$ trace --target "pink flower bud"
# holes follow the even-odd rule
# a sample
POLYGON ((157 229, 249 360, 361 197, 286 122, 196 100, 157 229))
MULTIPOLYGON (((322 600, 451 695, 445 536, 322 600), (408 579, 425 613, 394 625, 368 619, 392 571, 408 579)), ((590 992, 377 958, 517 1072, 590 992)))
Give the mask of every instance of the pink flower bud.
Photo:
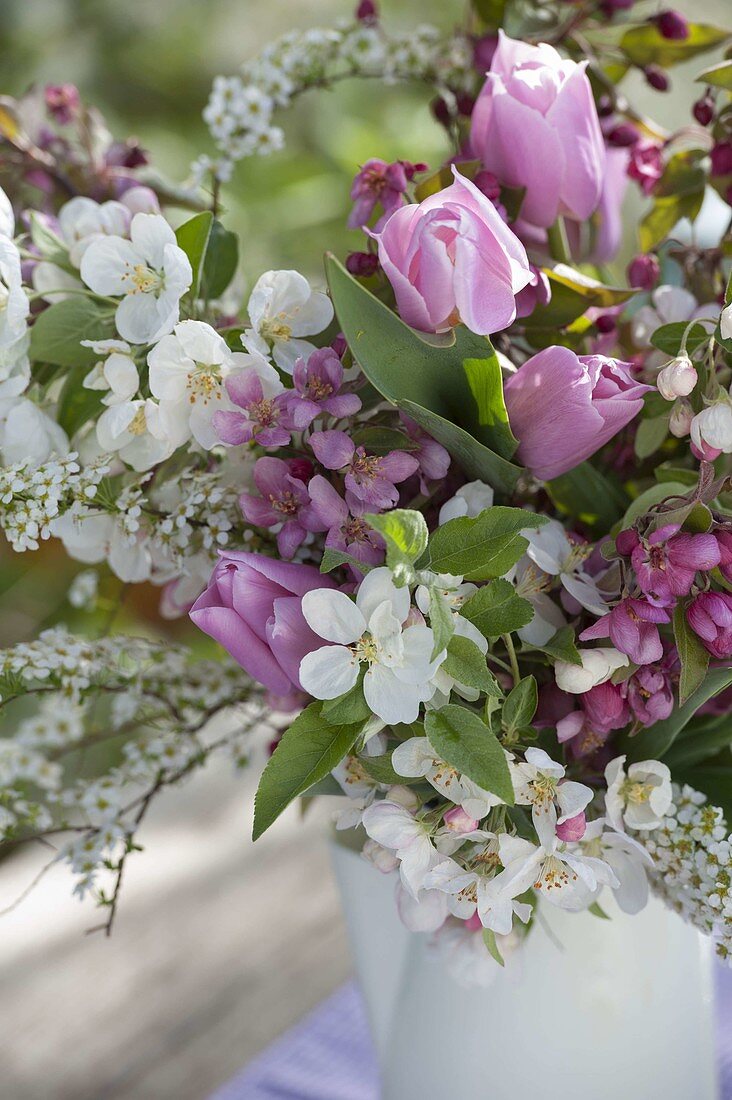
POLYGON ((360 0, 355 13, 356 19, 361 22, 368 24, 374 24, 378 19, 378 11, 376 3, 372 0, 360 0))
POLYGON ((694 103, 692 110, 693 116, 698 123, 703 126, 708 126, 714 118, 715 108, 715 102, 709 92, 706 92, 701 98, 694 103))
POLYGON ((606 137, 608 144, 617 147, 629 147, 635 145, 640 139, 640 134, 636 127, 630 123, 624 122, 617 125, 610 130, 606 137))
POLYGON ((687 39, 689 35, 689 25, 687 20, 680 12, 669 9, 658 14, 654 20, 661 36, 669 40, 675 40, 679 41, 687 39))
POLYGON ((477 829, 479 823, 477 819, 473 819, 459 806, 455 806, 444 814, 443 819, 447 828, 458 834, 469 833, 477 829))
POLYGON ((628 266, 627 275, 629 283, 632 287, 643 290, 651 290, 657 283, 660 273, 660 265, 656 256, 650 253, 637 255, 628 266))
POLYGON ((718 142, 712 149, 711 154, 711 176, 724 176, 732 173, 732 142, 718 142))
POLYGON ((363 252, 352 252, 347 256, 345 266, 349 273, 358 277, 367 277, 373 275, 379 267, 379 263, 377 255, 373 253, 363 252))
POLYGON ((687 397, 694 389, 698 380, 697 372, 688 356, 683 354, 672 360, 662 368, 657 377, 657 387, 662 396, 668 401, 672 401, 680 397, 687 397))
POLYGON ((556 826, 556 834, 559 839, 566 842, 579 841, 584 836, 586 829, 586 817, 583 810, 580 813, 556 826))
POLYGON ((675 403, 670 416, 669 425, 669 429, 672 435, 676 438, 683 438, 689 435, 694 415, 694 411, 690 402, 685 399, 678 399, 675 403))
POLYGON ((665 92, 669 90, 670 84, 669 78, 663 69, 656 65, 650 64, 644 68, 644 75, 649 86, 661 92, 665 92))

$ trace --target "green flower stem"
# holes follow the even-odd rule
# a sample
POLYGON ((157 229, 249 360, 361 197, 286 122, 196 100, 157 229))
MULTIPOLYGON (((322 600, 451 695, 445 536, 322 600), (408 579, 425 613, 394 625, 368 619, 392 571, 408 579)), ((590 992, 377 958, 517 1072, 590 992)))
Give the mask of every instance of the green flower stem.
POLYGON ((559 262, 566 263, 571 263, 571 256, 566 231, 566 227, 562 216, 558 216, 554 224, 547 229, 547 237, 550 253, 553 259, 559 262))

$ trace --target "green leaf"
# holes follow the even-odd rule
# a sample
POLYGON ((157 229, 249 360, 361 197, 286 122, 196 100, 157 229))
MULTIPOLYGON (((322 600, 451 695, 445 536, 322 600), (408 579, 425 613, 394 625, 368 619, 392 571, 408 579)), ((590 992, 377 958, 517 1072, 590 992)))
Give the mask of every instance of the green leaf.
POLYGON ((608 286, 599 282, 568 266, 563 264, 554 269, 543 269, 543 273, 550 283, 552 299, 544 306, 537 306, 529 317, 523 318, 521 322, 530 333, 545 331, 553 335, 556 343, 556 329, 568 326, 592 307, 606 309, 626 301, 635 293, 632 289, 608 286))
POLYGON ((391 762, 391 753, 376 757, 369 757, 365 756, 359 757, 359 762, 369 776, 378 782, 388 786, 401 785, 412 785, 421 782, 421 777, 403 777, 395 771, 391 762))
POLYGON ((103 307, 91 298, 81 295, 74 295, 50 306, 38 315, 31 328, 30 355, 33 360, 70 368, 83 366, 90 370, 99 357, 92 349, 80 346, 82 340, 105 340, 113 337, 115 332, 112 311, 109 306, 103 307))
POLYGON ((532 675, 522 679, 512 690, 507 697, 503 707, 502 716, 503 725, 509 735, 513 734, 529 726, 536 712, 538 704, 538 690, 536 680, 532 675))
POLYGON ((382 456, 394 450, 412 451, 417 449, 418 445, 403 432, 392 428, 374 426, 376 427, 363 427, 351 433, 351 437, 356 446, 363 446, 369 454, 382 456))
POLYGON ((227 289, 236 273, 239 257, 239 240, 237 234, 227 229, 215 218, 212 223, 203 262, 200 285, 200 296, 207 301, 219 298, 227 289))
POLYGON ((485 25, 486 29, 492 29, 496 30, 503 25, 506 5, 506 0, 472 0, 472 6, 482 21, 485 25))
POLYGON ((648 22, 625 31, 620 41, 620 49, 633 64, 643 68, 649 65, 656 65, 666 68, 688 60, 727 41, 730 36, 728 31, 709 25, 697 23, 688 23, 688 37, 681 39, 670 39, 663 36, 655 23, 648 22))
POLYGON ((581 666, 582 660, 575 643, 575 633, 573 628, 569 625, 559 629, 546 643, 533 647, 558 660, 581 666))
POLYGON ((348 725, 364 722, 371 717, 371 709, 366 702, 363 693, 363 681, 366 670, 362 668, 357 683, 345 694, 337 698, 323 702, 321 712, 324 719, 331 725, 348 725))
POLYGON ((56 415, 57 422, 70 437, 80 428, 99 413, 102 408, 101 400, 104 395, 102 391, 86 389, 82 384, 88 372, 88 365, 70 369, 65 379, 59 397, 56 415))
POLYGON ((695 79, 698 82, 716 87, 720 87, 732 93, 732 61, 724 61, 708 68, 699 74, 695 79))
POLYGON ((704 681, 683 705, 675 709, 669 717, 642 731, 634 737, 624 737, 623 741, 630 760, 661 759, 700 707, 710 699, 732 685, 732 669, 717 668, 709 671, 704 681))
POLYGON ((637 428, 634 447, 636 456, 642 460, 654 453, 662 446, 669 434, 669 417, 667 416, 649 418, 640 421, 637 428))
POLYGON ((673 626, 674 638, 681 666, 679 685, 679 700, 682 705, 700 687, 706 675, 711 656, 687 622, 684 603, 679 602, 673 612, 673 626))
POLYGON ((42 259, 53 263, 66 270, 73 270, 70 265, 68 248, 64 243, 48 226, 36 211, 32 211, 29 218, 31 239, 41 253, 42 259))
POLYGON ((425 732, 436 753, 459 772, 475 782, 483 789, 496 795, 509 805, 514 805, 513 787, 504 749, 496 737, 475 713, 461 706, 449 704, 436 711, 429 711, 425 719, 425 732))
POLYGON ((543 527, 548 518, 517 508, 493 507, 483 511, 476 517, 460 517, 449 521, 435 530, 429 540, 427 567, 438 573, 446 573, 475 581, 484 580, 502 576, 516 563, 526 550, 529 542, 519 533, 522 529, 543 527))
POLYGON ((504 579, 499 578, 480 588, 467 600, 460 610, 460 614, 474 625, 487 638, 493 638, 519 630, 533 620, 534 610, 530 602, 518 596, 512 584, 504 579))
POLYGON ((338 726, 331 725, 322 718, 321 702, 314 702, 303 711, 285 732, 262 774, 255 799, 253 839, 258 839, 296 797, 327 776, 351 749, 362 728, 361 723, 338 726))
POLYGON ((665 761, 674 773, 679 769, 699 764, 728 747, 732 742, 732 723, 727 713, 714 716, 702 724, 690 723, 677 739, 666 755, 665 761))
POLYGON ((699 149, 681 151, 670 158, 654 191, 652 207, 642 220, 639 229, 639 240, 644 251, 651 251, 669 234, 679 220, 683 218, 695 219, 701 207, 705 191, 706 175, 702 162, 704 151, 699 149))
POLYGON ((675 467, 669 463, 664 463, 654 469, 654 474, 658 482, 681 484, 687 488, 694 487, 698 484, 699 477, 698 470, 687 469, 682 467, 675 467))
POLYGON ((212 230, 213 218, 211 211, 203 211, 182 224, 176 231, 176 239, 179 246, 186 254, 191 264, 192 274, 191 294, 195 299, 200 296, 201 281, 205 256, 212 230))
POLYGON ((320 573, 326 573, 330 572, 334 569, 344 565, 349 565, 358 569, 363 573, 367 573, 371 570, 372 566, 364 563, 347 553, 332 548, 326 547, 323 552, 322 558, 319 569, 320 573))
POLYGON ((495 394, 500 382, 500 368, 488 339, 471 333, 463 326, 456 328, 453 346, 435 346, 406 325, 396 314, 347 273, 333 256, 326 256, 326 270, 338 320, 355 357, 368 379, 383 397, 403 410, 442 443, 472 477, 481 477, 505 492, 512 489, 521 471, 500 454, 500 448, 506 449, 507 433, 495 394), (467 373, 464 367, 465 360, 475 361, 467 373))
POLYGON ((610 918, 601 907, 597 902, 593 902, 588 908, 588 912, 597 917, 604 920, 609 920, 610 918))
POLYGON ((459 683, 498 698, 503 695, 497 681, 486 665, 486 659, 476 644, 469 639, 454 633, 448 645, 447 656, 441 667, 444 671, 459 683))
POLYGON ((437 586, 429 585, 429 610, 430 626, 433 632, 434 644, 430 660, 434 660, 442 650, 447 648, 448 644, 454 633, 455 625, 453 612, 437 586))
POLYGON ((365 514, 363 518, 372 527, 382 535, 386 543, 386 564, 394 572, 404 565, 410 569, 426 550, 429 536, 428 527, 422 514, 414 510, 396 509, 382 514, 365 514))
POLYGON ((621 516, 628 503, 628 498, 623 489, 614 481, 604 475, 589 462, 583 462, 572 470, 547 483, 547 490, 553 502, 561 512, 590 526, 601 528, 603 533, 610 529, 621 516))
POLYGON ((507 459, 511 459, 519 444, 510 427, 508 414, 504 398, 502 372, 498 358, 494 351, 491 357, 479 359, 468 358, 464 360, 463 365, 470 389, 476 402, 479 422, 490 429, 492 445, 499 455, 507 459))
POLYGON ((500 966, 506 966, 497 944, 495 932, 491 929, 483 928, 483 940, 489 953, 500 966))
MULTIPOLYGON (((684 334, 688 326, 688 322, 673 322, 662 326, 655 330, 651 337, 652 345, 670 356, 677 356, 680 350, 684 334)), ((686 348, 690 355, 709 339, 709 334, 701 324, 695 324, 688 332, 686 348)))
POLYGON ((689 488, 679 482, 661 482, 651 486, 637 497, 626 510, 622 520, 622 528, 624 529, 632 525, 635 520, 653 508, 669 498, 686 496, 689 488))

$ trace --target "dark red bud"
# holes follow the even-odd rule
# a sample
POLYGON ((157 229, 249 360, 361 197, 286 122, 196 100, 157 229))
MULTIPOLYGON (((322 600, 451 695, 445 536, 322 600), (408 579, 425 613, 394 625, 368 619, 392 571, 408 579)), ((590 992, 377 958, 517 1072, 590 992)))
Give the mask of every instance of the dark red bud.
POLYGON ((685 17, 679 12, 675 10, 670 9, 660 13, 654 17, 654 21, 660 34, 665 38, 671 40, 686 40, 689 36, 689 24, 685 17))
POLYGON ((295 458, 288 460, 289 472, 292 477, 304 483, 308 482, 314 474, 314 467, 312 462, 306 458, 295 458))
POLYGON ((626 122, 618 124, 610 130, 606 137, 607 143, 613 146, 620 147, 629 147, 635 145, 640 139, 640 135, 636 127, 629 123, 626 122))
POLYGON ((358 21, 368 24, 372 24, 378 21, 378 9, 374 0, 361 0, 357 6, 355 16, 358 21))
POLYGON ((647 83, 653 88, 661 92, 667 92, 670 86, 670 81, 665 71, 658 66, 652 64, 645 67, 644 73, 647 83))
POLYGON ((616 319, 614 315, 610 314, 605 314, 598 317, 595 322, 596 327, 599 333, 603 334, 607 334, 614 331, 616 327, 616 319))
POLYGON ((692 112, 695 119, 701 126, 707 126, 712 122, 715 112, 715 102, 711 95, 707 92, 697 101, 693 105, 692 112))
POLYGON ((652 254, 642 254, 635 257, 628 266, 627 275, 630 286, 642 290, 651 290, 657 283, 660 273, 660 265, 656 256, 652 254))
POLYGON ((346 259, 346 268, 352 276, 367 277, 373 275, 379 267, 379 262, 376 254, 367 252, 353 252, 348 255, 346 259))

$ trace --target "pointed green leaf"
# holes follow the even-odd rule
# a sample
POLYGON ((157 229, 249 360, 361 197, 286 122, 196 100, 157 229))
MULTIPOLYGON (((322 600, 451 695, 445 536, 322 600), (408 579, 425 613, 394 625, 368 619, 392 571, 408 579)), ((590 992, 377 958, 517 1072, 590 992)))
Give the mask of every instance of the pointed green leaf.
POLYGON ((414 510, 396 509, 380 514, 366 514, 362 519, 382 535, 386 543, 386 562, 389 568, 395 571, 401 566, 411 567, 426 550, 428 539, 428 527, 422 514, 414 510))
POLYGON ((191 294, 195 298, 199 298, 204 261, 210 236, 212 231, 213 215, 210 211, 203 211, 182 224, 176 231, 176 240, 179 246, 186 254, 191 264, 192 274, 191 294))
POLYGON ((575 643, 575 633, 573 628, 569 625, 558 630, 547 642, 533 647, 558 660, 581 666, 582 659, 575 643))
POLYGON ((469 598, 460 610, 461 615, 472 623, 488 639, 516 631, 533 620, 534 610, 529 601, 518 596, 512 584, 504 579, 499 578, 480 588, 469 598))
POLYGON ((331 725, 323 719, 320 702, 314 702, 303 711, 286 731, 264 770, 256 793, 253 838, 257 839, 266 831, 293 800, 328 775, 351 749, 363 727, 363 723, 338 726, 331 725))
POLYGON ((519 532, 524 529, 538 528, 548 522, 546 517, 519 508, 493 507, 483 511, 476 517, 463 516, 449 521, 436 529, 430 537, 425 566, 438 573, 446 573, 475 581, 486 580, 502 576, 516 563, 526 550, 528 542, 519 532))
POLYGON ((495 794, 509 805, 514 803, 513 787, 504 750, 497 738, 475 713, 461 706, 449 704, 436 711, 428 711, 425 720, 425 732, 436 753, 459 772, 467 776, 485 790, 495 794))
POLYGON ((503 725, 509 735, 529 727, 538 706, 538 692, 536 680, 532 675, 522 679, 511 691, 507 697, 503 707, 502 720, 503 725))
POLYGON ((429 612, 430 626, 433 632, 434 644, 430 660, 435 660, 439 653, 446 649, 455 629, 453 612, 437 587, 429 586, 429 612))
POLYGON ((487 667, 485 657, 474 642, 463 636, 454 634, 449 643, 446 658, 441 667, 444 671, 459 683, 498 698, 502 697, 502 691, 496 679, 487 667))
POLYGON ((684 604, 680 602, 676 607, 673 614, 673 631, 681 668, 679 684, 679 701, 683 705, 703 682, 706 675, 711 656, 687 621, 684 604))

